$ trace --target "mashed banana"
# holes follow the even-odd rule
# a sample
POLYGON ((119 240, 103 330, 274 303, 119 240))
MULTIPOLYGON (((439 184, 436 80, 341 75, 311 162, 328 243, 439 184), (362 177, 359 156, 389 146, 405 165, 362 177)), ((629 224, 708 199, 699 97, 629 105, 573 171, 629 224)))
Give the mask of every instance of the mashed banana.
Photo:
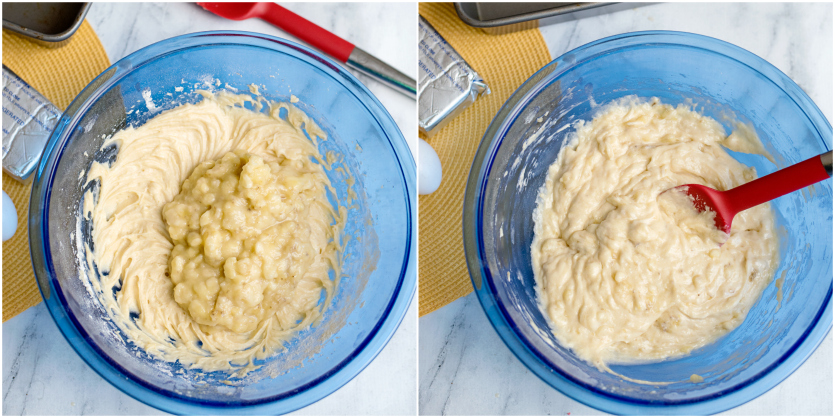
POLYGON ((328 264, 316 259, 319 249, 314 244, 327 241, 314 236, 308 219, 327 219, 327 212, 309 204, 324 196, 326 180, 321 172, 304 172, 302 163, 298 161, 282 165, 276 162, 267 163, 260 157, 238 151, 228 153, 219 161, 201 163, 184 183, 180 194, 163 207, 162 215, 175 246, 170 256, 169 271, 174 286, 174 299, 202 328, 221 327, 239 333, 252 331, 265 319, 276 314, 284 328, 290 328, 315 306, 318 298, 293 299, 293 292, 312 267, 320 270, 311 272, 316 277, 327 277, 328 264))
POLYGON ((271 103, 268 114, 245 109, 246 101, 259 110, 261 103, 246 96, 205 94, 199 104, 187 104, 157 115, 139 128, 126 128, 105 141, 103 148, 116 144, 120 149, 113 164, 93 162, 87 179, 100 179, 99 196, 84 196, 84 213, 92 213, 94 252, 88 256, 102 274, 90 280, 103 304, 133 343, 155 356, 208 370, 240 370, 244 373, 255 368, 254 360, 271 356, 287 338, 318 320, 333 294, 340 270, 337 254, 345 215, 334 209, 328 200, 329 183, 315 141, 326 136, 302 111, 287 103, 271 103), (279 117, 283 108, 287 118, 279 117))
POLYGON ((540 305, 552 321, 552 328, 560 342, 600 368, 605 368, 607 363, 662 359, 682 355, 709 343, 741 324, 748 312, 772 278, 778 261, 774 216, 768 203, 743 211, 734 218, 730 237, 713 227, 713 213, 695 211, 684 193, 661 193, 681 184, 699 183, 724 191, 757 178, 755 170, 738 163, 722 147, 738 150, 763 149, 750 129, 727 136, 719 123, 682 105, 674 108, 655 99, 642 103, 633 98, 610 106, 588 123, 578 122, 576 133, 549 169, 534 212, 535 234, 532 246, 532 262, 540 305))

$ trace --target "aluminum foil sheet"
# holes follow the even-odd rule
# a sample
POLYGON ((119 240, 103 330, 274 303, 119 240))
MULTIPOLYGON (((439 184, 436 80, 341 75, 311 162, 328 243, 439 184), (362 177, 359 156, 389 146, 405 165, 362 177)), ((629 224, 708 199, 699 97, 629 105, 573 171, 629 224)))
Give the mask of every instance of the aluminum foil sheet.
POLYGON ((420 131, 430 136, 436 132, 462 112, 482 94, 489 94, 490 90, 483 80, 423 17, 419 17, 419 72, 418 91, 419 125, 420 131))
POLYGON ((62 112, 37 91, 4 66, 3 71, 3 105, 2 128, 3 135, 2 154, 3 170, 20 181, 26 180, 30 176, 37 166, 46 144, 62 113, 62 112))

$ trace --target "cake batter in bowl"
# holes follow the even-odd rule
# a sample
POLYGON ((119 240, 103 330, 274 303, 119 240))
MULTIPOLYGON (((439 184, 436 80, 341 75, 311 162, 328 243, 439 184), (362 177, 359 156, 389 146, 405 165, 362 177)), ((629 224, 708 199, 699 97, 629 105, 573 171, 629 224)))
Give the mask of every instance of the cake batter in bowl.
MULTIPOLYGON (((305 47, 271 36, 241 32, 208 32, 181 36, 151 45, 119 61, 92 82, 67 109, 48 144, 35 178, 30 207, 30 243, 36 276, 47 307, 70 344, 89 365, 113 385, 138 400, 168 412, 200 414, 233 413, 279 414, 293 411, 325 397, 352 379, 376 357, 399 326, 415 290, 415 165, 403 136, 384 108, 358 80, 340 66, 305 47), (95 254, 94 198, 86 202, 84 196, 98 194, 97 178, 121 158, 142 158, 143 153, 160 156, 166 146, 152 147, 123 156, 119 144, 106 141, 125 127, 140 127, 180 105, 205 103, 205 96, 220 93, 249 96, 254 99, 234 105, 253 112, 269 112, 302 128, 303 140, 315 147, 331 187, 322 206, 335 210, 339 232, 338 268, 328 269, 328 280, 334 284, 332 295, 323 290, 316 305, 322 307, 322 315, 274 344, 276 350, 218 365, 168 358, 132 337, 114 319, 113 307, 102 303, 106 292, 123 293, 116 280, 108 282, 109 269, 101 268, 89 254, 95 254), (90 168, 95 165, 101 170, 91 175, 90 168), (114 283, 97 289, 95 283, 114 283), (259 106, 257 102, 283 105, 259 106)), ((144 324, 148 318, 128 303, 122 312, 131 324, 144 324)), ((185 179, 194 167, 186 167, 170 176, 185 179)), ((246 320, 226 324, 246 331, 246 320)), ((226 153, 220 151, 207 160, 221 159, 226 153)), ((163 128, 159 135, 168 136, 173 128, 163 128)), ((160 346, 174 344, 163 337, 160 346)), ((174 141, 176 146, 197 147, 174 141)))
POLYGON ((726 410, 751 400, 781 382, 811 354, 831 328, 832 264, 831 182, 823 182, 802 191, 772 201, 780 262, 761 295, 740 325, 717 340, 685 355, 631 363, 613 362, 603 371, 559 342, 538 302, 532 264, 531 245, 534 238, 534 213, 538 195, 550 168, 571 135, 578 120, 590 121, 604 107, 631 95, 647 101, 654 97, 667 104, 688 106, 720 123, 727 134, 740 124, 751 126, 775 162, 762 155, 729 151, 732 157, 761 176, 831 149, 832 130, 822 113, 798 86, 768 63, 742 49, 711 38, 679 32, 637 32, 601 39, 565 54, 532 76, 502 107, 485 134, 471 170, 464 202, 464 240, 469 270, 478 297, 492 325, 514 354, 532 371, 555 389, 594 408, 618 414, 708 414, 726 410))

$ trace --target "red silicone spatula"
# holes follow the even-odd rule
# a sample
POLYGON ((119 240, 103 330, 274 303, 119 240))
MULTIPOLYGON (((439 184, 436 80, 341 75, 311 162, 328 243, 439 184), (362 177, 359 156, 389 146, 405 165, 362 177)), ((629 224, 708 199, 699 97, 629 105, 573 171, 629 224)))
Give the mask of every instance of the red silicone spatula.
POLYGON ((692 197, 695 208, 699 211, 710 210, 716 212, 715 223, 717 228, 729 234, 733 218, 737 213, 831 177, 832 173, 832 150, 750 182, 726 191, 719 191, 703 185, 693 184, 688 184, 671 189, 680 190, 692 197))
POLYGON ((222 3, 208 3, 202 2, 197 4, 215 15, 232 20, 243 20, 251 18, 260 18, 278 27, 292 35, 306 42, 330 56, 368 75, 376 78, 398 91, 414 98, 416 94, 416 81, 347 41, 283 7, 274 3, 244 3, 240 2, 222 3))

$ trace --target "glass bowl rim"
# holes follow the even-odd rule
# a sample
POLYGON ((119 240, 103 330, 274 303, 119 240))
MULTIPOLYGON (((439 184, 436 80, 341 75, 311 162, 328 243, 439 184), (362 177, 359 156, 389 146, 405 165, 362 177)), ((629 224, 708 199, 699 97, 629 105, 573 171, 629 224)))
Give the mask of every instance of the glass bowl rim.
MULTIPOLYGON (((817 106, 797 84, 777 68, 758 56, 740 47, 715 38, 686 32, 668 31, 638 31, 609 36, 583 45, 564 53, 536 72, 517 88, 499 110, 487 129, 480 143, 468 176, 463 211, 463 229, 465 252, 470 277, 478 299, 492 326, 513 354, 531 371, 550 386, 573 399, 593 408, 615 414, 676 414, 697 415, 714 414, 743 404, 763 394, 781 382, 797 369, 817 348, 832 327, 832 281, 825 302, 818 311, 811 325, 783 357, 752 378, 740 383, 730 390, 703 399, 665 404, 651 403, 605 393, 593 387, 582 384, 550 362, 518 331, 502 301, 497 298, 494 280, 483 261, 489 258, 485 251, 482 228, 484 200, 487 184, 486 179, 508 129, 520 115, 522 108, 553 81, 575 67, 601 55, 642 46, 677 46, 703 50, 743 64, 776 85, 802 109, 818 132, 820 138, 832 138, 832 127, 817 106)), ((823 140, 823 147, 830 151, 832 146, 823 140)))
POLYGON ((48 141, 35 173, 30 200, 28 227, 33 268, 41 295, 54 322, 72 348, 101 377, 126 394, 148 405, 170 413, 187 414, 284 414, 307 406, 333 393, 358 375, 383 349, 399 327, 413 298, 416 288, 416 237, 414 231, 415 218, 416 164, 399 128, 383 105, 354 75, 331 59, 307 47, 285 39, 260 33, 237 31, 209 31, 191 33, 168 38, 141 48, 114 63, 88 84, 64 111, 48 141), (315 380, 295 390, 258 400, 238 403, 206 402, 184 397, 136 378, 103 353, 92 341, 69 310, 56 278, 49 250, 48 225, 49 197, 55 172, 68 137, 92 105, 122 79, 145 64, 183 50, 221 45, 246 48, 259 48, 286 55, 320 69, 360 101, 385 133, 401 171, 398 177, 408 209, 406 215, 406 242, 400 274, 391 299, 383 314, 367 337, 351 354, 315 380))

